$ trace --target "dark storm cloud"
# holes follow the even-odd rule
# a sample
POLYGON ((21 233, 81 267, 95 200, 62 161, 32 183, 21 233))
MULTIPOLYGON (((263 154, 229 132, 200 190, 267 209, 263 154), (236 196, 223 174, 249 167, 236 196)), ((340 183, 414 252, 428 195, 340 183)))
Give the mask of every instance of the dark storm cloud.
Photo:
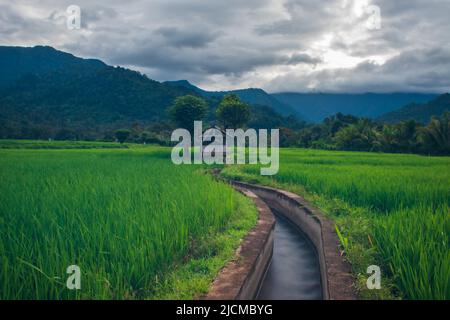
POLYGON ((261 35, 266 35, 277 34, 287 36, 293 36, 297 35, 307 37, 316 36, 320 34, 320 33, 338 23, 341 18, 338 12, 343 11, 337 2, 321 2, 306 0, 287 0, 283 5, 288 17, 274 22, 258 25, 255 28, 256 32, 261 35))
POLYGON ((82 26, 82 27, 89 28, 94 24, 103 20, 110 20, 114 21, 118 16, 118 13, 114 9, 103 6, 98 6, 94 6, 88 7, 83 10, 83 19, 81 20, 82 26))
POLYGON ((315 65, 322 62, 323 60, 322 58, 318 57, 313 57, 307 54, 303 53, 296 53, 294 54, 288 58, 287 63, 288 64, 292 65, 303 64, 301 63, 315 65))
POLYGON ((27 21, 21 16, 12 9, 9 5, 5 4, 0 4, 0 33, 3 35, 9 34, 13 34, 22 29, 24 25, 27 28, 27 21))
POLYGON ((200 48, 205 47, 209 43, 215 40, 219 35, 219 33, 213 33, 206 30, 182 30, 176 27, 161 27, 157 29, 156 28, 155 33, 164 37, 167 44, 179 48, 183 47, 200 48))
POLYGON ((290 60, 286 57, 278 56, 270 52, 252 52, 251 50, 237 49, 239 52, 230 51, 219 54, 214 49, 208 54, 199 54, 195 48, 181 51, 171 46, 164 46, 160 44, 155 51, 153 45, 149 46, 138 51, 121 52, 111 58, 120 64, 129 64, 131 62, 138 66, 160 69, 164 69, 173 72, 188 72, 197 73, 235 75, 244 73, 255 69, 260 66, 269 66, 284 59, 286 64, 290 60))
POLYGON ((161 80, 187 78, 201 85, 218 89, 247 86, 260 87, 270 91, 296 90, 305 91, 312 89, 326 91, 450 91, 449 77, 450 27, 448 16, 450 1, 432 0, 428 1, 356 0, 313 1, 309 0, 233 0, 225 1, 207 0, 127 0, 112 0, 94 4, 88 0, 42 0, 38 1, 12 0, 0 5, 0 33, 2 45, 27 45, 46 44, 81 56, 100 58, 111 64, 119 64, 146 72, 149 77, 161 80), (82 30, 67 30, 64 24, 67 5, 78 4, 82 12, 82 30), (381 10, 381 30, 369 30, 366 25, 369 15, 366 7, 376 4, 381 10))
POLYGON ((33 32, 43 31, 41 25, 36 21, 30 20, 23 16, 20 10, 19 10, 9 3, 0 3, 0 33, 1 39, 6 40, 17 36, 22 38, 24 29, 29 31, 34 30, 33 32))

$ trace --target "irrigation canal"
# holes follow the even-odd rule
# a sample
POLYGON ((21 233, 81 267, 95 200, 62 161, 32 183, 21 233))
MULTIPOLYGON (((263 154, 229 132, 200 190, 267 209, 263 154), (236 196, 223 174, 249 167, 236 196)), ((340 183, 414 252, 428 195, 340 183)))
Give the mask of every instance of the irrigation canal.
POLYGON ((274 236, 274 247, 272 260, 262 284, 259 292, 258 299, 276 300, 281 299, 309 300, 322 299, 322 289, 319 263, 315 249, 305 234, 285 218, 281 217, 276 211, 272 209, 275 215, 276 222, 274 236))

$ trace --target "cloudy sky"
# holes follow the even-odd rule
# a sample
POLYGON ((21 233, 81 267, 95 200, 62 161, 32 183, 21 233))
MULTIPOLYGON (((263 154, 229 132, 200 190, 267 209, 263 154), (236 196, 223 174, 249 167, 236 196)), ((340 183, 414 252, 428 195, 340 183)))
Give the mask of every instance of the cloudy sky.
POLYGON ((113 65, 120 65, 138 70, 157 80, 187 79, 205 89, 218 90, 248 87, 260 87, 270 92, 286 91, 359 92, 390 92, 397 91, 420 92, 450 92, 450 0, 204 0, 114 0, 104 1, 82 0, 0 0, 0 45, 17 45, 21 46, 48 45, 84 57, 95 57, 113 65), (69 5, 78 5, 81 9, 81 29, 69 30, 66 24, 67 17, 66 10, 69 5))

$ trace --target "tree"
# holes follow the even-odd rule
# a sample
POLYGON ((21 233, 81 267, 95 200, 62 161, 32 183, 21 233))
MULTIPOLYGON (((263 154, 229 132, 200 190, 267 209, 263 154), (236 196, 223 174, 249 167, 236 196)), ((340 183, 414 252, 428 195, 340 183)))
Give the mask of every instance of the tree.
POLYGON ((207 116, 208 106, 205 100, 199 97, 191 95, 187 95, 185 96, 180 96, 175 99, 173 104, 169 107, 168 112, 173 121, 175 122, 178 127, 186 129, 193 133, 194 121, 201 121, 207 116))
POLYGON ((429 124, 425 127, 421 129, 419 136, 419 140, 422 146, 423 151, 430 154, 450 154, 450 112, 446 111, 441 118, 433 117, 429 124))
POLYGON ((156 133, 147 131, 143 131, 140 136, 139 142, 144 143, 151 143, 156 144, 154 143, 162 144, 162 142, 158 137, 156 133))
POLYGON ((77 133, 73 130, 67 128, 63 128, 58 131, 57 132, 55 136, 55 140, 76 140, 77 138, 77 133))
POLYGON ((297 139, 295 132, 291 129, 283 127, 282 126, 279 130, 280 138, 279 145, 282 147, 292 147, 296 145, 296 137, 297 139))
POLYGON ((398 152, 411 152, 416 149, 417 141, 417 131, 418 123, 414 120, 407 120, 403 121, 396 125, 397 130, 397 134, 398 152))
POLYGON ((398 140, 397 142, 398 135, 398 131, 395 126, 386 124, 381 127, 381 128, 378 132, 374 132, 377 136, 376 140, 374 144, 374 150, 376 151, 391 152, 395 152, 398 148, 398 140))
POLYGON ((376 136, 374 128, 374 124, 368 119, 359 119, 357 123, 344 127, 338 131, 334 137, 334 141, 338 149, 345 150, 371 151, 376 143, 376 136))
POLYGON ((130 131, 130 137, 129 137, 131 141, 139 143, 140 141, 141 134, 144 130, 139 123, 135 122, 136 123, 133 123, 130 131))
POLYGON ((229 94, 225 95, 216 111, 216 113, 218 120, 223 126, 225 128, 232 128, 234 129, 243 127, 250 119, 250 107, 246 104, 242 102, 236 94, 229 94))
POLYGON ((131 132, 130 130, 126 129, 120 129, 115 132, 115 136, 120 143, 122 143, 126 141, 126 140, 129 136, 131 132))

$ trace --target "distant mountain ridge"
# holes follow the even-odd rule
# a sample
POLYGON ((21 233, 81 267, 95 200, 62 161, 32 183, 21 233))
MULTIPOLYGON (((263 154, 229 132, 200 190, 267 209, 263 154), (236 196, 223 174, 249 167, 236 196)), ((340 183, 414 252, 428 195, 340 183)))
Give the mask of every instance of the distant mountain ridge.
POLYGON ((427 124, 432 116, 440 116, 446 111, 450 111, 450 93, 446 93, 426 103, 419 104, 415 103, 407 105, 399 109, 385 114, 376 119, 381 122, 390 123, 395 123, 404 120, 414 120, 423 124, 427 124))
POLYGON ((305 116, 300 117, 300 115, 292 108, 288 105, 280 101, 260 88, 250 88, 233 90, 225 91, 210 91, 204 90, 192 84, 187 80, 178 80, 174 81, 166 81, 165 83, 169 84, 173 86, 182 87, 187 88, 194 91, 200 95, 204 97, 216 97, 220 98, 229 93, 233 93, 239 96, 241 100, 247 103, 255 105, 264 105, 270 107, 279 113, 286 116, 289 115, 295 115, 299 118, 305 119, 305 116))
POLYGON ((365 93, 361 94, 317 93, 304 93, 283 92, 271 94, 273 97, 286 104, 296 111, 297 114, 303 115, 308 119, 314 122, 320 122, 325 118, 339 112, 345 114, 349 114, 361 117, 375 118, 383 114, 400 108, 411 103, 423 103, 436 98, 438 94, 403 93, 365 93))
POLYGON ((307 93, 285 92, 274 93, 270 94, 261 89, 255 88, 241 89, 225 91, 210 91, 204 90, 192 84, 187 80, 178 80, 176 81, 166 81, 166 83, 174 86, 188 88, 205 97, 221 97, 228 93, 235 93, 244 101, 248 103, 269 106, 278 112, 284 115, 294 115, 298 118, 314 122, 320 122, 327 117, 337 113, 350 114, 355 116, 371 118, 376 118, 383 114, 400 108, 411 103, 423 103, 431 100, 437 97, 437 94, 408 93, 366 93, 358 94, 336 93, 307 93))
POLYGON ((145 124, 167 120, 168 116, 166 110, 176 97, 188 94, 203 96, 211 107, 208 120, 213 120, 215 109, 223 96, 228 93, 235 93, 244 101, 251 104, 253 117, 248 125, 257 128, 279 127, 298 128, 300 124, 295 118, 286 116, 293 114, 301 120, 310 120, 318 122, 324 118, 339 112, 349 114, 374 118, 413 102, 420 104, 435 98, 435 94, 398 93, 394 94, 371 94, 281 93, 269 94, 262 89, 252 88, 227 91, 207 91, 193 85, 186 80, 160 82, 153 80, 138 72, 120 67, 110 66, 97 59, 83 59, 47 46, 23 47, 10 47, 0 46, 0 137, 28 137, 47 138, 59 130, 69 130, 86 133, 83 137, 98 137, 98 133, 114 130, 120 127, 129 127, 136 122, 145 124))

